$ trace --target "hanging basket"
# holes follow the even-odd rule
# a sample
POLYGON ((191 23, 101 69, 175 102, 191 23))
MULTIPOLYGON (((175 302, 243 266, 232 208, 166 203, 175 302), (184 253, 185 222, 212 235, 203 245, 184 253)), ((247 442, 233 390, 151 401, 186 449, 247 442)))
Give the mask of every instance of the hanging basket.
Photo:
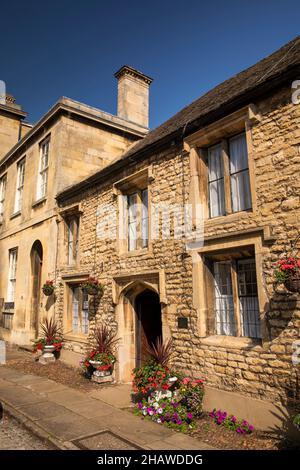
POLYGON ((43 293, 47 296, 51 296, 54 292, 54 287, 53 285, 49 285, 45 284, 42 288, 43 293))
POLYGON ((103 293, 103 289, 101 287, 97 286, 88 286, 83 289, 89 294, 87 295, 96 296, 102 297, 103 293))
POLYGON ((284 284, 287 290, 291 292, 298 293, 300 292, 300 273, 295 274, 297 275, 291 276, 284 282, 284 284))

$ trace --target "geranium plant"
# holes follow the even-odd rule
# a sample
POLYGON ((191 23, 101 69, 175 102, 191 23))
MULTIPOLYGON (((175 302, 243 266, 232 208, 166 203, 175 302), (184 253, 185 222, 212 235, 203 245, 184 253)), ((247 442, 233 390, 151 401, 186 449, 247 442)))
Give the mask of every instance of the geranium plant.
POLYGON ((222 426, 239 434, 249 434, 254 431, 254 427, 245 420, 239 419, 233 415, 228 415, 227 412, 223 412, 222 410, 217 410, 215 409, 210 412, 210 416, 218 426, 222 426))
POLYGON ((112 372, 113 366, 116 361, 114 351, 119 339, 116 338, 116 333, 111 330, 105 325, 101 325, 101 326, 95 329, 94 336, 94 342, 95 344, 93 349, 87 353, 86 357, 81 361, 82 368, 87 373, 90 377, 94 369, 102 371, 112 372))
POLYGON ((87 355, 83 361, 82 362, 82 366, 85 372, 90 372, 90 369, 95 369, 95 368, 100 371, 107 371, 111 372, 113 366, 116 361, 116 357, 111 353, 107 353, 103 352, 101 353, 94 350, 87 354, 87 355), (94 362, 97 362, 101 364, 95 367, 91 364, 94 362))
POLYGON ((289 257, 278 261, 276 270, 275 271, 275 278, 278 283, 283 283, 293 276, 294 278, 296 274, 300 274, 300 261, 293 257, 289 257))
POLYGON ((54 282, 53 280, 46 280, 42 287, 42 292, 43 290, 44 295, 48 296, 52 295, 55 289, 54 282))
POLYGON ((56 321, 53 317, 49 318, 51 319, 45 318, 41 324, 41 328, 42 336, 35 341, 33 348, 33 352, 37 352, 37 350, 44 350, 44 346, 54 346, 55 351, 60 351, 62 347, 63 343, 63 335, 60 327, 56 321))
POLYGON ((169 390, 170 386, 169 380, 172 376, 170 369, 166 366, 159 364, 153 360, 149 360, 146 364, 133 370, 133 391, 136 393, 148 394, 158 388, 165 390, 169 390))
POLYGON ((99 281, 97 278, 93 277, 90 276, 88 279, 81 284, 81 288, 86 291, 89 295, 95 295, 102 296, 104 291, 104 287, 99 281))
POLYGON ((171 339, 164 343, 160 337, 159 337, 155 343, 147 346, 147 350, 149 357, 145 364, 140 367, 135 368, 133 371, 133 391, 136 393, 148 394, 154 392, 155 389, 167 390, 171 388, 170 378, 174 376, 170 369, 170 362, 173 352, 173 342, 171 339))

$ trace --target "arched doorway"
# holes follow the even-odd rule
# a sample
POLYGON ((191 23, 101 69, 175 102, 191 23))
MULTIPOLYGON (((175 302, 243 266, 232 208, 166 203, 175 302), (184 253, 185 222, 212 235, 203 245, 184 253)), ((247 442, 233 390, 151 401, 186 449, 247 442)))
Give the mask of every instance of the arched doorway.
POLYGON ((147 351, 147 346, 150 345, 155 344, 157 339, 162 337, 162 329, 161 308, 158 294, 150 289, 147 289, 136 296, 135 301, 136 323, 136 366, 139 367, 146 361, 149 355, 147 351))
POLYGON ((41 242, 38 240, 34 242, 31 251, 31 274, 32 280, 31 284, 32 288, 31 297, 31 317, 30 321, 31 325, 31 331, 32 329, 36 338, 38 334, 39 324, 39 307, 40 303, 41 281, 42 268, 43 256, 43 250, 41 242))

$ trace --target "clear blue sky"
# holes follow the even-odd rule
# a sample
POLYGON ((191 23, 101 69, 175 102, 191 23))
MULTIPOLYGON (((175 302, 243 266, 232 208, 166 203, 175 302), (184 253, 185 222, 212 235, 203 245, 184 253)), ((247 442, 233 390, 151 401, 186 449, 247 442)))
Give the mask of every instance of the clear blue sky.
POLYGON ((150 109, 150 125, 155 127, 215 85, 266 56, 300 33, 300 0, 147 0, 49 0, 1 1, 0 16, 1 21, 0 32, 0 78, 6 82, 7 88, 29 114, 28 121, 35 122, 62 95, 93 105, 111 113, 116 113, 117 85, 113 73, 124 64, 130 65, 155 78, 151 86, 150 109))

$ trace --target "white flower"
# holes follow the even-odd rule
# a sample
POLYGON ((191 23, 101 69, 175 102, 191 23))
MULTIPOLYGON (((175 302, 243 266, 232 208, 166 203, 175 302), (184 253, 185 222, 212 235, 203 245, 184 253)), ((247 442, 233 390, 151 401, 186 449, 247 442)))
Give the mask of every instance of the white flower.
POLYGON ((161 424, 161 419, 158 418, 156 422, 159 424, 161 424))
POLYGON ((158 402, 154 402, 153 407, 157 409, 159 407, 159 403, 158 402))
POLYGON ((153 415, 153 411, 151 411, 153 410, 149 411, 149 415, 152 416, 153 415))
POLYGON ((144 409, 143 408, 142 413, 144 416, 147 415, 147 411, 148 410, 144 409))
POLYGON ((158 408, 157 412, 160 414, 164 413, 163 412, 163 409, 162 408, 158 408))

